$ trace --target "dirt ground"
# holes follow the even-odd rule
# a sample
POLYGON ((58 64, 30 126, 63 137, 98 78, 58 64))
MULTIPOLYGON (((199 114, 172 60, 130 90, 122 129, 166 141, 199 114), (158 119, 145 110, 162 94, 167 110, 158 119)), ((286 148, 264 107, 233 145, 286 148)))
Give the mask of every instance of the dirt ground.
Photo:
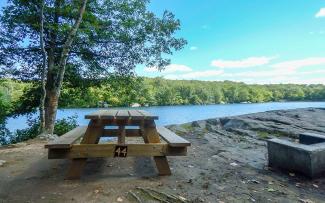
POLYGON ((197 127, 193 123, 179 126, 172 126, 171 129, 181 134, 192 143, 186 157, 168 157, 172 171, 172 175, 159 177, 152 159, 148 158, 124 158, 90 159, 87 165, 81 180, 63 180, 70 160, 47 160, 47 152, 44 148, 45 141, 36 139, 10 146, 0 148, 0 160, 6 161, 0 168, 0 202, 106 202, 110 203, 117 202, 160 202, 144 192, 141 188, 150 189, 162 192, 160 196, 157 192, 154 197, 159 197, 166 202, 174 202, 165 198, 164 194, 178 198, 185 202, 293 202, 325 202, 325 178, 312 180, 303 177, 298 174, 286 172, 280 172, 267 167, 266 144, 264 140, 248 136, 238 135, 224 131, 210 131, 205 128, 197 127), (135 194, 140 200, 136 200, 131 193, 135 194))

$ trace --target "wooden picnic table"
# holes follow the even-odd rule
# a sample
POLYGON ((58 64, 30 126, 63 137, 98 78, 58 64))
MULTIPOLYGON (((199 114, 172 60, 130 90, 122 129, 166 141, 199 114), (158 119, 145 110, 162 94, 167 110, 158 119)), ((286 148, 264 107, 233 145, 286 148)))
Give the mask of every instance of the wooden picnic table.
POLYGON ((48 148, 48 159, 62 159, 67 158, 73 160, 67 172, 66 179, 79 179, 88 158, 109 157, 121 157, 144 156, 153 157, 157 167, 159 175, 170 175, 171 173, 166 156, 185 156, 187 153, 187 148, 191 143, 164 127, 157 127, 154 121, 158 119, 158 116, 153 115, 146 111, 140 110, 100 110, 93 113, 86 115, 85 118, 90 120, 88 126, 80 126, 63 135, 56 140, 50 142, 44 147, 48 148), (118 137, 117 143, 99 143, 101 137, 118 137), (145 143, 127 143, 126 137, 142 137, 145 143), (110 126, 117 127, 114 129, 106 127, 110 126))

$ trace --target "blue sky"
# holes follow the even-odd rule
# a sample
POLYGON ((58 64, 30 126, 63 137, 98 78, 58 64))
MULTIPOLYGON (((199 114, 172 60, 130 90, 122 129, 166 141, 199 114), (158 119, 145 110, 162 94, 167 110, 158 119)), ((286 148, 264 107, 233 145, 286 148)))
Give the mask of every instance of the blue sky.
POLYGON ((277 83, 302 83, 306 84, 319 83, 325 84, 325 1, 315 0, 274 0, 270 1, 254 0, 201 0, 152 0, 149 8, 160 16, 165 9, 173 12, 181 21, 181 30, 176 34, 188 40, 188 45, 182 50, 171 56, 172 64, 162 72, 157 72, 154 68, 142 67, 137 68, 137 74, 153 77, 158 76, 173 79, 215 80, 219 81, 228 80, 262 84, 277 83))
MULTIPOLYGON (((190 79, 216 81, 228 80, 262 84, 277 83, 325 84, 325 0, 274 0, 270 1, 256 0, 152 0, 148 8, 161 17, 164 10, 172 11, 181 22, 181 30, 177 32, 177 36, 187 39, 189 44, 182 50, 171 56, 172 64, 160 73, 153 67, 138 66, 136 70, 138 75, 151 77, 162 76, 169 79, 190 79)), ((0 0, 0 7, 4 6, 6 0, 0 0)))

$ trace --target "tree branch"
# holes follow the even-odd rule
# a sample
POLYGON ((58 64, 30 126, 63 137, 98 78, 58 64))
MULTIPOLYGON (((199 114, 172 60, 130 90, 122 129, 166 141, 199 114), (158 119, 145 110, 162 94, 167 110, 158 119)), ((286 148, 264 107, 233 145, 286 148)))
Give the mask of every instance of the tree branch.
POLYGON ((64 76, 65 68, 69 52, 70 52, 71 46, 77 31, 79 27, 81 22, 86 8, 87 0, 83 0, 82 3, 82 5, 79 10, 79 15, 72 28, 63 47, 63 49, 61 55, 59 64, 60 70, 59 75, 59 79, 58 83, 59 89, 61 88, 64 76))

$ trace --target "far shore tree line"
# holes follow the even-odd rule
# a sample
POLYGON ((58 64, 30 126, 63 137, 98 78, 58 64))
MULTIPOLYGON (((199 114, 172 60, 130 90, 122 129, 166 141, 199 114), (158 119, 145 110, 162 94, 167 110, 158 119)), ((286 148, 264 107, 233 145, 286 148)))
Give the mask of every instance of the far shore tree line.
MULTIPOLYGON (((187 105, 210 104, 237 103, 253 103, 279 101, 325 101, 325 85, 319 85, 276 84, 272 85, 250 85, 242 83, 227 81, 221 82, 199 81, 175 80, 168 80, 161 78, 147 78, 132 76, 119 76, 114 75, 100 80, 83 81, 77 85, 67 82, 63 84, 59 105, 60 108, 102 107, 104 104, 115 107, 120 106, 127 107, 133 104, 140 104, 141 106, 166 105, 187 105)), ((12 80, 3 80, 0 89, 0 105, 2 115, 14 114, 23 114, 35 111, 39 105, 40 87, 38 83, 24 82, 20 82, 12 80)))

